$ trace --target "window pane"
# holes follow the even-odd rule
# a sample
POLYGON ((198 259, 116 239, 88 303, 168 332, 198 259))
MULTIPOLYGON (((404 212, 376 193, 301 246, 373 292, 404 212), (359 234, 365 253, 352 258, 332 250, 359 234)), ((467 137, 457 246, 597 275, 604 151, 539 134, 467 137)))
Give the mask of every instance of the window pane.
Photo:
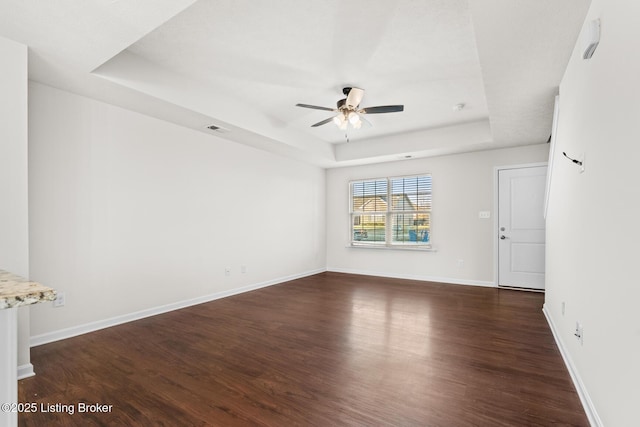
POLYGON ((391 245, 421 245, 430 246, 431 241, 430 216, 432 205, 432 187, 431 174, 422 176, 387 178, 378 178, 365 181, 350 182, 351 238, 352 243, 391 245), (389 236, 391 240, 387 241, 386 224, 390 224, 389 236))
POLYGON ((385 242, 386 222, 386 215, 352 215, 352 228, 353 232, 352 239, 353 242, 385 242))
POLYGON ((409 244, 413 245, 426 244, 430 244, 430 214, 421 212, 409 214, 392 214, 392 225, 393 229, 392 236, 392 243, 397 244, 409 244))
POLYGON ((386 212, 387 208, 387 191, 388 185, 386 180, 371 180, 373 181, 352 182, 351 195, 351 206, 352 212, 386 212))
POLYGON ((391 211, 430 211, 432 203, 431 192, 432 186, 430 174, 425 176, 403 178, 395 178, 391 179, 391 192, 392 202, 391 211))

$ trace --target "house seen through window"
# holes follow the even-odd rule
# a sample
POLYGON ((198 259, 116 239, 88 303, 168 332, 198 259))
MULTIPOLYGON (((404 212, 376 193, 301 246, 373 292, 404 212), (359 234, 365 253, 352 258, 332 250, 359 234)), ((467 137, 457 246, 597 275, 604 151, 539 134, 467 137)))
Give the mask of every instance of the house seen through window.
POLYGON ((350 182, 351 241, 353 245, 369 245, 394 246, 398 245, 417 246, 430 246, 431 237, 432 184, 431 175, 420 176, 381 178, 350 182))

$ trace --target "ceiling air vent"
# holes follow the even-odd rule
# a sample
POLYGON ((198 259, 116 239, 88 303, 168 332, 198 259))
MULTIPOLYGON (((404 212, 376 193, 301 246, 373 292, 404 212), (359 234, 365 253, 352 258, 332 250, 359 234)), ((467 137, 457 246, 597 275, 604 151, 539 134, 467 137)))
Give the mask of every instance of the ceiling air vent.
POLYGON ((207 129, 221 133, 225 133, 230 131, 229 130, 213 124, 207 126, 207 129))

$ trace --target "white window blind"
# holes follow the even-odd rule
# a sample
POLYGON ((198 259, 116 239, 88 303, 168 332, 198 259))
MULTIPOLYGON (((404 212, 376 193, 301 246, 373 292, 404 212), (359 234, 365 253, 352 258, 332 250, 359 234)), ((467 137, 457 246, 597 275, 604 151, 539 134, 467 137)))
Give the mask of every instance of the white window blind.
POLYGON ((430 174, 417 176, 382 178, 350 182, 350 191, 351 241, 353 245, 382 245, 393 246, 397 245, 418 246, 430 246, 431 240, 432 182, 430 174))

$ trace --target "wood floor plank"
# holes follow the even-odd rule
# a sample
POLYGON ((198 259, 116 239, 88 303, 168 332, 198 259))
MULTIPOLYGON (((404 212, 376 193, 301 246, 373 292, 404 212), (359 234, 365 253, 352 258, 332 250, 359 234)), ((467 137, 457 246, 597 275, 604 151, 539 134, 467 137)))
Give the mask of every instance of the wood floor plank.
POLYGON ((31 357, 38 375, 19 382, 19 400, 47 407, 57 403, 75 406, 75 414, 37 411, 19 414, 19 426, 105 426, 118 425, 191 426, 364 426, 588 426, 588 422, 541 310, 543 294, 335 273, 323 273, 33 348, 31 357), (112 405, 111 413, 77 413, 79 402, 112 405))

